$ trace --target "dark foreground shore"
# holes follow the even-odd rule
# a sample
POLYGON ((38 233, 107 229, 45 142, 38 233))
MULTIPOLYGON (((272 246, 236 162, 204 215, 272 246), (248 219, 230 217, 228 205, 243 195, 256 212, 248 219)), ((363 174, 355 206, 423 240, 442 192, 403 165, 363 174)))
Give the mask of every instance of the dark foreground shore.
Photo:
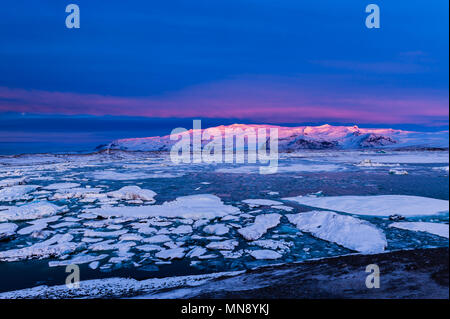
POLYGON ((388 298, 404 299, 403 298, 449 299, 449 249, 447 247, 393 252, 374 255, 355 255, 324 259, 295 264, 289 264, 255 269, 234 277, 217 280, 195 288, 174 290, 154 295, 146 295, 147 298, 260 298, 266 299, 279 298, 388 298), (377 264, 380 269, 380 288, 367 289, 365 282, 368 274, 365 267, 370 264, 377 264))

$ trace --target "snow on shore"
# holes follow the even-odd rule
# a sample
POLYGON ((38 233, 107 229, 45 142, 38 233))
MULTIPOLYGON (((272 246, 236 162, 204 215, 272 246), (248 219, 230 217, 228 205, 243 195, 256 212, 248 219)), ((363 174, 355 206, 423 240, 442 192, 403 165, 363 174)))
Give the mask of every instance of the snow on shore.
POLYGON ((222 278, 230 277, 238 275, 246 271, 236 271, 232 272, 224 272, 201 275, 180 276, 164 278, 156 278, 139 281, 127 278, 114 278, 90 280, 80 282, 79 288, 71 289, 65 285, 53 286, 39 286, 32 288, 2 293, 0 293, 0 299, 56 299, 79 298, 99 298, 130 297, 138 295, 156 293, 163 289, 179 288, 184 287, 194 287, 202 285, 212 280, 222 278))

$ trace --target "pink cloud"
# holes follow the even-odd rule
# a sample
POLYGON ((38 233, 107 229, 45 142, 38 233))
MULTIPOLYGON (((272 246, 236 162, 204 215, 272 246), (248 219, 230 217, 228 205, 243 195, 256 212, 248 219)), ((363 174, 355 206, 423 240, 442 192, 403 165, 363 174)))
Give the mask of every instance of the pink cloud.
POLYGON ((320 87, 316 84, 301 83, 287 80, 268 81, 262 78, 247 80, 238 79, 190 87, 180 91, 158 96, 140 97, 125 97, 33 90, 15 89, 0 87, 0 112, 16 112, 71 115, 87 114, 92 115, 140 116, 149 117, 193 117, 251 119, 257 121, 280 123, 294 123, 312 121, 325 121, 363 123, 417 123, 426 124, 431 119, 436 120, 448 117, 448 92, 415 92, 407 91, 383 92, 355 90, 350 92, 338 88, 320 87))

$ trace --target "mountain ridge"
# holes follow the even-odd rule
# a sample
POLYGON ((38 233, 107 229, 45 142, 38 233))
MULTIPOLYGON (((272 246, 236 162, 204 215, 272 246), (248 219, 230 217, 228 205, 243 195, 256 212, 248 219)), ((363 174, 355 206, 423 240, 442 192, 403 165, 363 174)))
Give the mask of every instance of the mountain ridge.
MULTIPOLYGON (((212 127, 196 130, 192 129, 183 131, 179 137, 188 135, 191 140, 191 147, 193 132, 201 132, 202 137, 206 130, 210 133, 215 132, 222 135, 222 139, 233 136, 245 138, 247 132, 265 128, 268 134, 269 129, 278 129, 278 147, 281 152, 301 150, 346 149, 389 148, 441 148, 448 149, 449 131, 435 132, 418 132, 387 128, 361 128, 357 126, 334 126, 327 124, 316 126, 306 126, 290 127, 261 124, 232 124, 232 125, 212 127)), ((104 148, 113 150, 138 151, 169 151, 179 139, 171 140, 170 135, 121 139, 115 140, 104 148)), ((201 140, 203 146, 209 143, 212 139, 201 140)))

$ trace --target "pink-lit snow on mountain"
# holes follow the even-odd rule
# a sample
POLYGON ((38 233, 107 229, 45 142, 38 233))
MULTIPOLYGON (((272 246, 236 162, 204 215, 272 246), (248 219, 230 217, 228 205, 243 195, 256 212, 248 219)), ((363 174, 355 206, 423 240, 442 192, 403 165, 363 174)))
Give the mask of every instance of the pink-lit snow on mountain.
MULTIPOLYGON (((433 132, 418 132, 381 128, 377 129, 371 128, 360 128, 357 126, 334 126, 326 124, 319 126, 310 126, 288 127, 261 124, 257 125, 251 124, 235 124, 226 126, 219 126, 211 128, 201 129, 202 135, 207 129, 209 133, 216 132, 220 132, 223 138, 229 137, 233 135, 238 136, 245 135, 249 130, 253 130, 257 133, 258 129, 265 128, 269 137, 269 128, 278 128, 279 151, 290 151, 298 149, 351 149, 370 148, 393 147, 412 147, 425 148, 429 147, 444 148, 448 148, 449 138, 449 131, 433 132)), ((108 147, 112 149, 118 149, 132 151, 169 151, 171 146, 175 144, 178 140, 171 140, 169 135, 161 136, 138 138, 120 139, 112 142, 108 147)), ((180 134, 192 137, 194 130, 191 129, 180 134)), ((211 140, 203 140, 201 144, 206 144, 211 140)))

